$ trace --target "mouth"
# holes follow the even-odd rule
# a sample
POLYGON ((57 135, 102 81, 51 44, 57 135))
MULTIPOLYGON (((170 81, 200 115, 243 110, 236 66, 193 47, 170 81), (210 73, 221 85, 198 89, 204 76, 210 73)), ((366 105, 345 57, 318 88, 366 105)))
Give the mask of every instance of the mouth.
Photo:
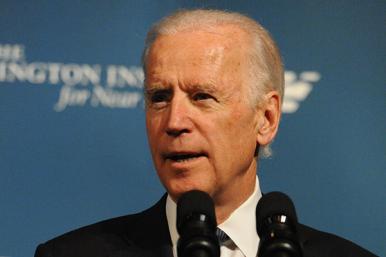
POLYGON ((163 155, 163 157, 165 160, 169 160, 175 162, 186 162, 191 161, 197 159, 201 157, 205 157, 207 156, 203 153, 196 153, 178 152, 171 152, 173 153, 168 153, 163 155))

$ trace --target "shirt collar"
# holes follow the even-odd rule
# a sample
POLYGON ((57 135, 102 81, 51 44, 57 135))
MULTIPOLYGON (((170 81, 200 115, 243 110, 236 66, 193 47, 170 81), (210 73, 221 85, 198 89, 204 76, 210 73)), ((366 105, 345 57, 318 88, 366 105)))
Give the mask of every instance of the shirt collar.
MULTIPOLYGON (((246 257, 256 256, 259 242, 259 238, 256 229, 256 224, 255 211, 257 203, 261 197, 261 192, 258 177, 256 177, 256 183, 254 191, 251 196, 230 215, 228 219, 218 226, 220 228, 227 234, 246 257)), ((173 245, 173 250, 174 256, 177 256, 177 243, 179 236, 176 226, 176 204, 168 194, 166 202, 166 214, 170 233, 173 245)))
POLYGON ((177 256, 177 242, 179 238, 179 236, 176 225, 176 211, 177 207, 176 203, 172 200, 169 194, 168 194, 166 202, 166 214, 169 230, 172 242, 173 248, 173 255, 176 256, 177 256))

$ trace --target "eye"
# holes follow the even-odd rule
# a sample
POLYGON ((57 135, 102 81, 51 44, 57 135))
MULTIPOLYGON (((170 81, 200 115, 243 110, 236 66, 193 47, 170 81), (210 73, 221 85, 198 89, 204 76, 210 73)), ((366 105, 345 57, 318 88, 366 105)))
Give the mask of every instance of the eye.
POLYGON ((147 95, 147 99, 152 103, 159 103, 169 101, 171 96, 171 91, 166 89, 167 90, 156 90, 152 92, 148 92, 147 95))
POLYGON ((215 101, 215 98, 211 95, 207 93, 199 92, 201 93, 197 93, 193 95, 193 100, 198 101, 203 100, 214 99, 215 101))

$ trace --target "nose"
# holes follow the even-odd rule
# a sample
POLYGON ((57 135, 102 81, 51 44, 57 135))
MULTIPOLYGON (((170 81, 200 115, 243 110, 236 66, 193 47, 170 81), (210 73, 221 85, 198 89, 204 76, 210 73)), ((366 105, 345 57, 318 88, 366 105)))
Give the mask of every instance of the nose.
POLYGON ((166 120, 166 132, 169 136, 173 137, 177 137, 183 134, 192 132, 192 121, 190 115, 190 109, 188 99, 183 96, 179 96, 175 95, 171 101, 169 107, 166 120))

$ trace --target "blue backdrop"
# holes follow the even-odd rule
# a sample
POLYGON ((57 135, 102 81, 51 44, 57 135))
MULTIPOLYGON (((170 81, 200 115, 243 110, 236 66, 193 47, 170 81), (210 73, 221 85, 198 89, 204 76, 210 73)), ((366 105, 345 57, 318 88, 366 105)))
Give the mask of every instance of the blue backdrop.
POLYGON ((245 13, 261 22, 273 35, 281 49, 285 64, 287 89, 279 135, 273 144, 274 156, 261 162, 258 172, 264 192, 279 190, 288 193, 294 200, 300 221, 321 230, 332 232, 349 239, 380 255, 386 256, 386 136, 386 102, 385 77, 386 59, 386 1, 176 1, 21 1, 1 0, 0 8, 0 256, 20 257, 32 255, 37 244, 77 227, 104 219, 142 210, 156 201, 164 192, 155 174, 150 157, 145 134, 140 58, 145 34, 150 25, 177 8, 206 7, 226 9, 245 13))

